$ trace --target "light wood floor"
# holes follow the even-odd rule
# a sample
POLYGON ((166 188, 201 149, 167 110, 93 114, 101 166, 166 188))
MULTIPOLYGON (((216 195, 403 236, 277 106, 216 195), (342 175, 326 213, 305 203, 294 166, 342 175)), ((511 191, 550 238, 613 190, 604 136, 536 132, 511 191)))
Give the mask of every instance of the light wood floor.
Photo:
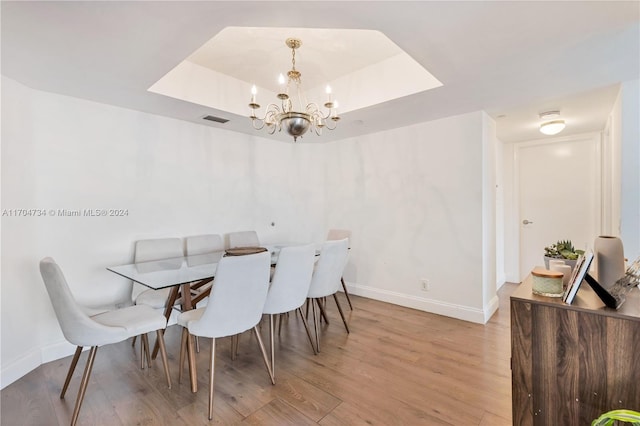
MULTIPOLYGON (((79 421, 82 425, 195 425, 204 424, 303 425, 311 424, 330 425, 366 424, 375 425, 511 425, 510 343, 509 330, 509 295, 516 285, 506 284, 500 291, 500 309, 486 325, 475 324, 353 296, 355 311, 350 311, 344 301, 352 334, 347 335, 332 300, 328 300, 330 325, 323 325, 320 354, 313 356, 299 317, 292 314, 284 324, 280 338, 276 340, 276 386, 271 385, 254 336, 247 332, 240 339, 240 354, 234 362, 230 357, 229 339, 218 340, 214 411, 214 420, 207 421, 208 342, 204 340, 198 358, 199 392, 191 393, 186 372, 182 384, 177 383, 180 330, 177 326, 168 327, 166 335, 173 389, 167 389, 159 357, 151 369, 139 370, 139 351, 132 348, 130 341, 99 348, 79 421)), ((2 426, 25 425, 68 425, 86 357, 84 352, 64 401, 58 397, 71 357, 43 365, 1 391, 1 422, 2 426)), ((268 324, 265 320, 262 332, 268 345, 268 324)))

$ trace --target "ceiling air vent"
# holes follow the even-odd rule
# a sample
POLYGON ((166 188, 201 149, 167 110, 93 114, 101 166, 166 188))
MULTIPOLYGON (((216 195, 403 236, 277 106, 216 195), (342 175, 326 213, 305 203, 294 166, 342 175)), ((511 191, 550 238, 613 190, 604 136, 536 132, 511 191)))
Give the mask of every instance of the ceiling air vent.
POLYGON ((207 116, 201 117, 205 120, 211 121, 219 123, 225 123, 229 121, 228 119, 223 118, 210 115, 205 115, 207 116))

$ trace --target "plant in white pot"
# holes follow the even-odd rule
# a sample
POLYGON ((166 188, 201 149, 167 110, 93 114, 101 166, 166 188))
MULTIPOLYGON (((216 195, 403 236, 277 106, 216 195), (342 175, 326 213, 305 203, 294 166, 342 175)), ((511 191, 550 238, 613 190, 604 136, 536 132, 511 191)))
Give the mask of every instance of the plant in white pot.
POLYGON ((570 240, 561 240, 544 248, 544 257, 545 267, 549 270, 549 260, 562 260, 573 269, 579 256, 584 254, 584 250, 576 250, 570 240))

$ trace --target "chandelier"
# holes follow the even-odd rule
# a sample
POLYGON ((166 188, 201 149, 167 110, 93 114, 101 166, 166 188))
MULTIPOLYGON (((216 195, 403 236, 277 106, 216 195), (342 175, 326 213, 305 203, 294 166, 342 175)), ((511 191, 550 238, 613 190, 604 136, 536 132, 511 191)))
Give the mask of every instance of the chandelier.
POLYGON ((280 73, 279 80, 279 92, 276 97, 280 100, 280 106, 274 103, 268 105, 264 116, 260 118, 255 115, 260 106, 256 101, 257 88, 254 84, 251 90, 251 101, 248 106, 252 109, 250 117, 253 126, 256 130, 260 130, 266 126, 267 131, 272 134, 283 129, 296 140, 301 137, 310 129, 318 135, 321 135, 323 127, 333 131, 341 117, 337 116, 338 101, 332 101, 330 86, 326 87, 327 100, 324 104, 325 112, 315 103, 307 103, 301 87, 301 73, 296 69, 295 54, 302 43, 300 39, 288 38, 285 43, 292 51, 292 68, 287 73, 286 85, 284 76, 280 73), (293 102, 292 97, 297 98, 293 102))

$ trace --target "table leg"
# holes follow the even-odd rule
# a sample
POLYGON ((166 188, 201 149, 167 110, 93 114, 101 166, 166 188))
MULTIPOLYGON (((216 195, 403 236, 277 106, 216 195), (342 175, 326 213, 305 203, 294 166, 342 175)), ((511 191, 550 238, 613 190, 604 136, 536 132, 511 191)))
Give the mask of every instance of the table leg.
MULTIPOLYGON (((193 309, 191 297, 191 288, 190 283, 186 283, 179 286, 172 287, 165 308, 164 314, 168 321, 170 316, 180 288, 182 295, 182 310, 187 311, 193 309)), ((193 344, 190 336, 188 341, 190 380, 193 393, 197 391, 197 377, 195 365, 195 357, 193 344)), ((155 359, 159 349, 159 343, 157 339, 154 347, 152 359, 155 359)), ((161 331, 164 335, 164 330, 161 331)))
MULTIPOLYGON (((179 286, 172 287, 167 300, 164 312, 164 315, 167 320, 168 321, 172 311, 175 302, 178 296, 179 286)), ((159 343, 157 338, 153 350, 152 355, 152 359, 155 360, 157 356, 159 348, 159 343)), ((164 334, 164 330, 160 331, 164 334)))
POLYGON ((192 305, 191 294, 191 288, 190 283, 185 283, 187 284, 182 284, 182 310, 185 311, 193 309, 192 305))
MULTIPOLYGON (((196 337, 188 336, 188 348, 189 364, 190 380, 191 384, 192 392, 197 392, 197 375, 196 371, 195 350, 192 339, 196 337)), ((193 309, 191 297, 191 288, 190 283, 182 284, 182 306, 183 312, 193 309)))

